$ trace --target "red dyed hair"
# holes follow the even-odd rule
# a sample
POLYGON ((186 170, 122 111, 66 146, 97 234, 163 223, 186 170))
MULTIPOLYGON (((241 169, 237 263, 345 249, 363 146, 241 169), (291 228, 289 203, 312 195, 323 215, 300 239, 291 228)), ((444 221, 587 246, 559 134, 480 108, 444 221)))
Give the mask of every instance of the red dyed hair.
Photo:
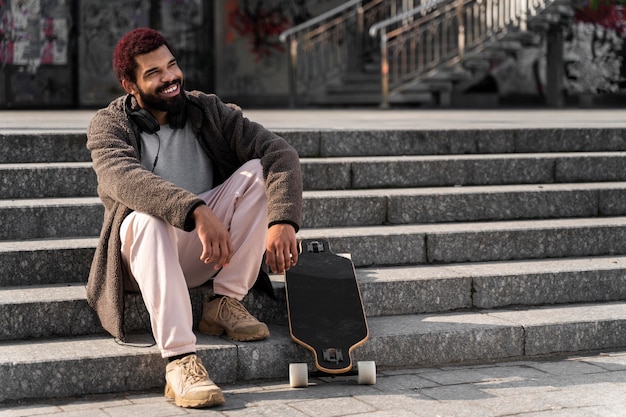
POLYGON ((149 53, 165 44, 171 52, 172 49, 165 37, 155 30, 148 28, 138 28, 129 32, 120 39, 115 48, 113 54, 113 68, 116 78, 121 82, 124 78, 135 83, 136 77, 135 71, 138 66, 134 58, 138 55, 149 53))

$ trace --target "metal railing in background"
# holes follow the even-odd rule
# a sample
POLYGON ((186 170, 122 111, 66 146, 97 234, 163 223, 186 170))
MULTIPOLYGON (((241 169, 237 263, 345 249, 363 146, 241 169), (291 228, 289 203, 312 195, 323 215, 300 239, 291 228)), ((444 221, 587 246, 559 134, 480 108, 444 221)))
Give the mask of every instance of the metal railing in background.
POLYGON ((279 39, 288 45, 290 106, 295 107, 301 92, 311 93, 329 82, 350 71, 359 69, 363 63, 363 59, 378 48, 378 43, 368 35, 368 28, 378 22, 400 13, 415 6, 420 0, 351 0, 309 21, 289 29, 281 34, 279 39))
POLYGON ((527 19, 550 4, 555 0, 434 0, 419 6, 411 10, 373 25, 369 30, 370 36, 380 39, 381 67, 381 107, 389 107, 389 95, 403 90, 413 84, 428 77, 443 66, 453 65, 461 61, 468 53, 483 49, 488 41, 499 39, 511 30, 526 30, 527 19))

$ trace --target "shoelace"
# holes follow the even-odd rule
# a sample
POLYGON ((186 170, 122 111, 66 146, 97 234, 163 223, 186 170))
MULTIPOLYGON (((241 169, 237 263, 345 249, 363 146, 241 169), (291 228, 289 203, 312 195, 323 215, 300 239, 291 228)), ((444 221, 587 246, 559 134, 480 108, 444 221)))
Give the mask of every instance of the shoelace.
POLYGON ((239 303, 233 299, 226 297, 222 297, 219 303, 218 308, 217 315, 220 320, 227 320, 231 315, 238 319, 243 318, 249 318, 249 314, 247 310, 239 303))
POLYGON ((208 374, 197 357, 198 356, 192 355, 189 359, 186 364, 183 364, 185 371, 185 379, 191 383, 189 384, 194 384, 200 381, 204 381, 208 379, 208 374))

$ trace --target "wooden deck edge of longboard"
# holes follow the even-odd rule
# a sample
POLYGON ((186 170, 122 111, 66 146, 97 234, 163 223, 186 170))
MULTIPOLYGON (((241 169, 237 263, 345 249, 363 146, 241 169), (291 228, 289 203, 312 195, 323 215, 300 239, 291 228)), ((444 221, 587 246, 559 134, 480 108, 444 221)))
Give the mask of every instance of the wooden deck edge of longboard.
POLYGON ((329 374, 343 374, 348 372, 352 370, 354 366, 352 354, 354 350, 361 346, 365 344, 370 337, 369 328, 366 323, 367 332, 364 338, 350 347, 348 350, 349 364, 347 367, 338 369, 332 369, 326 368, 321 365, 320 364, 316 350, 310 345, 303 341, 299 339, 292 333, 291 324, 289 326, 290 337, 291 337, 293 341, 302 346, 313 353, 314 357, 314 363, 316 368, 320 371, 329 374))

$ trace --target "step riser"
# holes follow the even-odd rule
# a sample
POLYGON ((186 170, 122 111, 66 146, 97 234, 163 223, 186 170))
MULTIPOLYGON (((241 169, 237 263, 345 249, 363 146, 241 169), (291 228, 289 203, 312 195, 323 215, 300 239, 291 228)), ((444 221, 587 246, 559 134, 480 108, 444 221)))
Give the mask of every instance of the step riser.
POLYGON ((30 285, 39 285, 86 282, 94 253, 94 247, 87 247, 51 250, 41 249, 6 251, 0 252, 0 287, 30 285))
POLYGON ((86 162, 90 161, 90 156, 86 146, 86 137, 85 133, 51 133, 47 132, 39 134, 0 134, 0 147, 3 151, 0 155, 0 163, 5 164, 47 162, 86 162))
MULTIPOLYGON (((562 191, 549 191, 491 192, 430 194, 422 193, 391 194, 387 195, 383 192, 372 195, 334 197, 310 195, 304 199, 303 216, 303 229, 331 227, 378 226, 389 224, 405 224, 534 219, 610 216, 626 215, 626 188, 613 190, 601 189, 562 191)), ((1 240, 33 239, 68 236, 96 236, 101 226, 99 222, 103 215, 103 208, 97 203, 93 204, 48 207, 36 206, 0 209, 0 223, 8 225, 0 231, 1 240)))
POLYGON ((96 175, 91 167, 75 168, 58 168, 52 167, 32 169, 25 167, 17 169, 5 169, 0 166, 0 199, 24 199, 37 198, 88 197, 95 196, 97 185, 96 175))
MULTIPOLYGON (((353 232, 340 229, 322 229, 304 230, 300 232, 301 237, 309 239, 324 238, 328 239, 334 251, 340 253, 350 253, 356 266, 447 263, 514 260, 523 259, 558 258, 589 256, 614 255, 626 253, 626 226, 620 225, 592 228, 585 227, 564 229, 556 226, 533 230, 495 230, 458 232, 454 231, 432 231, 425 233, 397 230, 380 235, 371 233, 368 229, 358 229, 353 232)), ((406 230, 419 230, 406 226, 406 230)), ((384 228, 376 231, 382 232, 384 228)))
POLYGON ((498 158, 475 159, 405 160, 401 159, 381 161, 373 158, 362 161, 349 160, 327 161, 302 160, 303 184, 305 190, 328 190, 419 187, 522 184, 538 184, 617 181, 626 180, 626 171, 622 168, 626 163, 626 155, 621 156, 596 156, 558 158, 554 157, 498 158))
POLYGON ((303 228, 345 227, 350 226, 370 226, 388 224, 407 224, 532 219, 608 216, 618 216, 626 214, 626 190, 616 189, 549 191, 539 191, 541 187, 537 187, 537 191, 484 192, 434 193, 412 193, 408 190, 405 194, 373 195, 364 194, 358 197, 336 197, 324 195, 318 197, 312 194, 304 199, 303 218, 303 228))
POLYGON ((104 211, 103 205, 98 204, 77 206, 33 207, 25 207, 5 208, 0 211, 0 223, 7 226, 0 229, 0 240, 21 240, 45 238, 84 237, 98 236, 101 228, 104 211))

